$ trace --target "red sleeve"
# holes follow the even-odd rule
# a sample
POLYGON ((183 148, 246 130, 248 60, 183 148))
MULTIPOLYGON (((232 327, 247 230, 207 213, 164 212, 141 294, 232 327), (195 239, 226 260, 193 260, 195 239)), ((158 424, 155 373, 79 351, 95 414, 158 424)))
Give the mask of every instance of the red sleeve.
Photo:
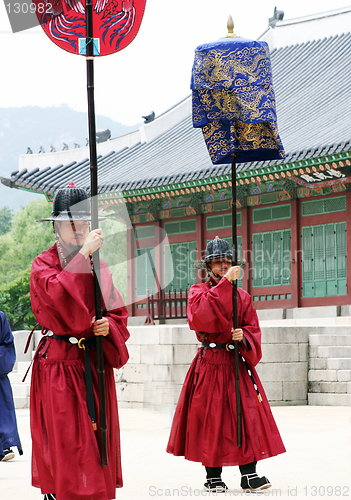
POLYGON ((261 332, 258 319, 257 314, 252 304, 252 297, 246 292, 244 290, 238 289, 238 309, 240 310, 239 325, 242 328, 246 342, 247 342, 251 348, 247 349, 244 344, 240 344, 240 352, 247 361, 254 366, 256 366, 262 357, 261 346, 261 332))
MULTIPOLYGON (((30 286, 32 310, 39 324, 58 335, 65 334, 77 335, 91 327, 91 320, 94 315, 94 305, 89 293, 93 288, 93 278, 87 266, 87 272, 70 272, 66 270, 61 270, 53 258, 52 252, 47 251, 38 256, 33 262, 30 280, 30 286)), ((79 254, 71 261, 70 266, 75 262, 78 271, 83 271, 87 264, 83 254, 79 254)))
POLYGON ((222 278, 217 285, 210 288, 203 284, 192 286, 189 291, 188 307, 187 311, 190 329, 200 332, 217 333, 226 330, 229 324, 232 320, 232 285, 226 278, 222 278))

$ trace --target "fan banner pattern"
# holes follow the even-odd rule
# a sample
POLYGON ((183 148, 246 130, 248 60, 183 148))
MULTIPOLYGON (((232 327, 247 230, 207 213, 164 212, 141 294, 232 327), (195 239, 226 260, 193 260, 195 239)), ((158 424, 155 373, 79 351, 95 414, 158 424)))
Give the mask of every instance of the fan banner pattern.
MULTIPOLYGON (((132 42, 139 30, 144 15, 146 0, 93 0, 93 25, 94 39, 89 42, 94 44, 94 56, 105 56, 120 51, 132 42)), ((48 37, 61 48, 71 53, 82 55, 86 55, 86 23, 85 0, 32 0, 36 7, 36 13, 40 24, 48 37)))

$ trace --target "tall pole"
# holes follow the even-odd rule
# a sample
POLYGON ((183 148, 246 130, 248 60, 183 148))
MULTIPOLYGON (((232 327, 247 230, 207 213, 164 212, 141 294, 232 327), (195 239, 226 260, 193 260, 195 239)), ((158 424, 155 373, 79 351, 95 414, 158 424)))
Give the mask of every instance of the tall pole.
MULTIPOLYGON (((236 266, 238 258, 237 245, 237 223, 236 200, 236 156, 235 152, 231 152, 232 172, 232 234, 233 256, 233 265, 236 266)), ((242 442, 242 433, 241 410, 240 390, 239 383, 239 342, 234 340, 235 351, 234 349, 235 373, 235 389, 236 397, 237 419, 237 446, 241 448, 242 442)), ((234 329, 238 328, 238 319, 237 296, 237 281, 235 280, 232 284, 233 321, 234 329)))
MULTIPOLYGON (((94 62, 93 21, 92 0, 86 0, 86 55, 87 77, 88 120, 89 134, 90 164, 91 188, 91 199, 92 229, 98 229, 98 178, 97 159, 96 136, 94 93, 94 62)), ((108 465, 107 452, 107 434, 106 411, 106 400, 105 379, 103 349, 103 339, 100 335, 96 337, 97 369, 99 396, 100 438, 100 445, 101 463, 103 466, 108 465)), ((100 283, 101 283, 100 266, 99 249, 93 253, 94 277, 95 309, 96 320, 101 319, 103 310, 100 283)))

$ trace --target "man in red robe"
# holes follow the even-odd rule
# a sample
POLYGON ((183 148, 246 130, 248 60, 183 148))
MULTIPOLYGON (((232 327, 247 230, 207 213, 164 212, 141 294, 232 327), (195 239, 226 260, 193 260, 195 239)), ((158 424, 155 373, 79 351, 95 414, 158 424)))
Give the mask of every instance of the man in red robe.
POLYGON ((87 193, 70 182, 70 187, 59 190, 54 198, 52 216, 44 220, 53 221, 56 242, 54 246, 40 254, 33 262, 30 285, 33 312, 45 335, 40 341, 34 358, 31 381, 30 410, 32 445, 32 485, 41 489, 45 500, 109 500, 115 498, 116 487, 122 487, 119 427, 115 382, 113 368, 121 368, 128 361, 128 352, 125 344, 129 336, 127 328, 127 310, 119 293, 113 284, 111 274, 106 264, 101 260, 101 288, 103 300, 103 319, 95 321, 95 313, 93 264, 91 255, 103 245, 102 229, 89 231, 90 205, 87 193), (102 335, 105 367, 108 466, 102 466, 99 451, 99 413, 98 386, 94 337, 102 335), (94 401, 97 424, 93 424, 91 405, 88 410, 89 384, 90 388, 90 400, 94 401), (84 339, 85 348, 89 350, 91 363, 85 364, 84 349, 79 348, 84 342, 79 339, 84 339), (85 383, 85 373, 91 366, 92 384, 85 383))
POLYGON ((217 237, 207 245, 205 259, 199 262, 197 267, 208 269, 209 278, 206 283, 193 285, 189 290, 188 309, 189 327, 196 332, 197 338, 202 344, 186 376, 174 417, 167 449, 169 453, 203 464, 206 468, 207 478, 205 488, 212 492, 225 492, 227 487, 221 478, 222 467, 239 465, 241 476, 241 487, 245 490, 256 491, 271 487, 269 480, 264 476, 260 478, 256 472, 257 461, 283 453, 285 449, 275 422, 267 399, 255 368, 261 357, 261 333, 256 312, 253 308, 251 296, 242 289, 238 289, 238 328, 234 330, 232 319, 233 310, 232 301, 232 281, 238 279, 240 272, 240 266, 232 266, 232 253, 227 242, 217 237), (234 350, 233 340, 239 342, 239 355, 240 389, 243 433, 241 447, 237 447, 237 416, 235 391, 234 350))

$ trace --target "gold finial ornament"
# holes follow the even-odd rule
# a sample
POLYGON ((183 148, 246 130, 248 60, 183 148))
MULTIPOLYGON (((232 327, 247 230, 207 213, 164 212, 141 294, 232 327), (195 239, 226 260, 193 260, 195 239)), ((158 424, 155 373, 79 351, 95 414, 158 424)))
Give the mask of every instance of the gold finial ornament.
POLYGON ((236 37, 236 36, 233 31, 234 29, 234 23, 231 15, 229 15, 227 23, 228 33, 226 37, 236 37))

